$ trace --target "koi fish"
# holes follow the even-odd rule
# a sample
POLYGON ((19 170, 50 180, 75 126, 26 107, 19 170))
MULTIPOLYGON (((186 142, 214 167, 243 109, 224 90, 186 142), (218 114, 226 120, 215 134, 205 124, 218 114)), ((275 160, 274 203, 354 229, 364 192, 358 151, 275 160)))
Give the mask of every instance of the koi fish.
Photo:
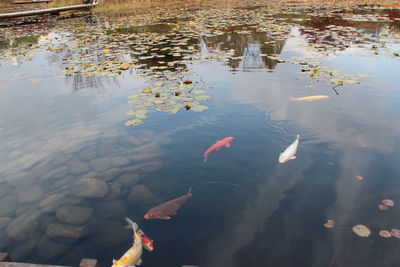
POLYGON ((121 258, 117 261, 113 259, 113 263, 112 267, 131 267, 133 266, 140 265, 142 261, 141 262, 142 248, 142 240, 141 236, 137 233, 138 227, 138 225, 130 220, 129 218, 125 218, 125 219, 131 227, 133 231, 133 242, 132 247, 127 250, 121 258))
POLYGON ((190 186, 188 193, 180 197, 166 202, 149 210, 144 216, 145 219, 164 219, 168 220, 172 218, 169 216, 175 215, 178 209, 185 203, 188 198, 192 197, 191 188, 190 186))
POLYGON ((208 157, 208 154, 212 152, 214 150, 218 150, 222 147, 224 146, 228 148, 230 147, 230 142, 235 139, 232 137, 226 137, 225 139, 219 140, 205 151, 203 157, 204 155, 204 162, 206 162, 208 157))
POLYGON ((314 96, 298 97, 299 98, 290 97, 289 100, 292 101, 311 101, 323 99, 329 98, 329 96, 325 95, 314 95, 314 96))
POLYGON ((279 163, 284 163, 290 160, 296 159, 296 153, 299 141, 299 136, 301 135, 297 135, 297 139, 282 152, 279 157, 279 163))
POLYGON ((148 237, 147 237, 143 231, 144 230, 139 229, 135 231, 138 233, 141 238, 143 247, 150 252, 154 250, 153 241, 148 237))

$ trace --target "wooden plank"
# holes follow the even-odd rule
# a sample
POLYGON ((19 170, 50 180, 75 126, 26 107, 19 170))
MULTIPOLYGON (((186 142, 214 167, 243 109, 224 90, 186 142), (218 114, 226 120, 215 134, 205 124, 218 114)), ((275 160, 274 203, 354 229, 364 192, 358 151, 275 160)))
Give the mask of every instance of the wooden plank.
POLYGON ((0 253, 0 262, 8 262, 12 261, 11 258, 8 253, 0 253))
POLYGON ((15 4, 33 4, 48 3, 53 2, 53 0, 41 0, 37 1, 19 1, 13 3, 15 4))
POLYGON ((79 10, 89 9, 94 7, 97 6, 97 2, 96 4, 90 4, 80 5, 68 6, 64 7, 52 8, 37 10, 19 12, 7 13, 0 14, 0 20, 3 19, 15 18, 29 16, 42 15, 47 14, 58 13, 66 11, 79 10))
POLYGON ((100 266, 99 262, 95 259, 88 259, 84 258, 86 259, 82 259, 79 265, 79 267, 100 267, 100 266))
POLYGON ((65 267, 67 266, 51 265, 42 265, 38 264, 24 263, 6 262, 0 262, 0 267, 65 267))

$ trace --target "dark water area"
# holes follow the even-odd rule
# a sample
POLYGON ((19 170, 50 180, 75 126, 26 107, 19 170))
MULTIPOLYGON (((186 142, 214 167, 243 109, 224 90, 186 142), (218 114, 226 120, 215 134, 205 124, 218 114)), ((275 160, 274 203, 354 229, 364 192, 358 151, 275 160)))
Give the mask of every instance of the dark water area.
POLYGON ((399 266, 400 241, 397 237, 383 238, 378 232, 399 228, 400 174, 399 160, 400 136, 400 10, 366 6, 343 8, 320 8, 290 5, 166 11, 148 16, 103 16, 92 14, 77 18, 0 27, 0 251, 8 252, 14 261, 48 264, 77 265, 82 258, 96 258, 104 267, 110 265, 132 246, 132 231, 125 228, 125 217, 132 218, 154 242, 154 252, 142 251, 142 266, 179 266, 191 264, 203 267, 236 266, 281 266, 285 267, 334 266, 370 267, 399 266), (170 220, 147 220, 142 217, 150 208, 185 194, 191 186, 193 195, 170 220), (278 157, 295 139, 300 136, 296 159, 280 164, 278 157), (211 152, 206 163, 202 153, 215 142, 229 136, 235 137, 230 147, 211 152), (372 233, 367 237, 360 237, 351 229, 358 224, 365 225, 372 233), (378 207, 383 199, 394 200, 393 206, 378 207), (323 227, 327 220, 334 220, 334 228, 323 227), (300 99, 317 95, 314 101, 300 99))

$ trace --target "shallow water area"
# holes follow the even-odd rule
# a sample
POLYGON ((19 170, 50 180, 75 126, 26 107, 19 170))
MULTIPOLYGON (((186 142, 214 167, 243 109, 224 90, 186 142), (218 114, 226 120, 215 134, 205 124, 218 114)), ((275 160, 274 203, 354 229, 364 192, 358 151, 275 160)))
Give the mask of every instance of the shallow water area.
POLYGON ((108 267, 132 245, 132 232, 125 228, 125 217, 131 218, 154 242, 154 252, 143 251, 141 266, 181 266, 187 264, 202 266, 355 266, 398 266, 400 241, 395 237, 384 238, 377 233, 399 228, 398 205, 380 207, 382 200, 400 201, 399 167, 400 129, 400 9, 375 6, 328 7, 291 4, 283 5, 262 5, 230 7, 165 10, 155 10, 153 15, 117 16, 95 13, 75 18, 14 25, 0 29, 0 251, 8 252, 14 261, 68 265, 77 265, 82 258, 95 258, 108 267), (186 194, 190 186, 194 195, 168 220, 147 220, 142 217, 152 207, 186 194), (297 133, 300 137, 296 158, 280 165, 278 157, 296 138, 297 133), (230 146, 210 153, 207 162, 203 162, 203 152, 217 141, 229 136, 235 137, 230 146), (351 230, 357 225, 367 226, 368 235, 361 237, 351 230), (329 228, 323 225, 332 220, 329 228))

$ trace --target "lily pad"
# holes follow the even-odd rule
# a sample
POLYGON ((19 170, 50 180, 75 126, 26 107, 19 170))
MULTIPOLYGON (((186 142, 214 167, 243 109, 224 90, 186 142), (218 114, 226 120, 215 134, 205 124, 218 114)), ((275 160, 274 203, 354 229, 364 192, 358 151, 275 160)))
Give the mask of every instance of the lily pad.
POLYGON ((200 105, 192 107, 192 110, 197 112, 201 112, 208 109, 208 107, 204 105, 200 105))
POLYGON ((370 229, 364 225, 359 224, 355 226, 352 229, 355 234, 361 237, 369 237, 371 233, 370 229))

